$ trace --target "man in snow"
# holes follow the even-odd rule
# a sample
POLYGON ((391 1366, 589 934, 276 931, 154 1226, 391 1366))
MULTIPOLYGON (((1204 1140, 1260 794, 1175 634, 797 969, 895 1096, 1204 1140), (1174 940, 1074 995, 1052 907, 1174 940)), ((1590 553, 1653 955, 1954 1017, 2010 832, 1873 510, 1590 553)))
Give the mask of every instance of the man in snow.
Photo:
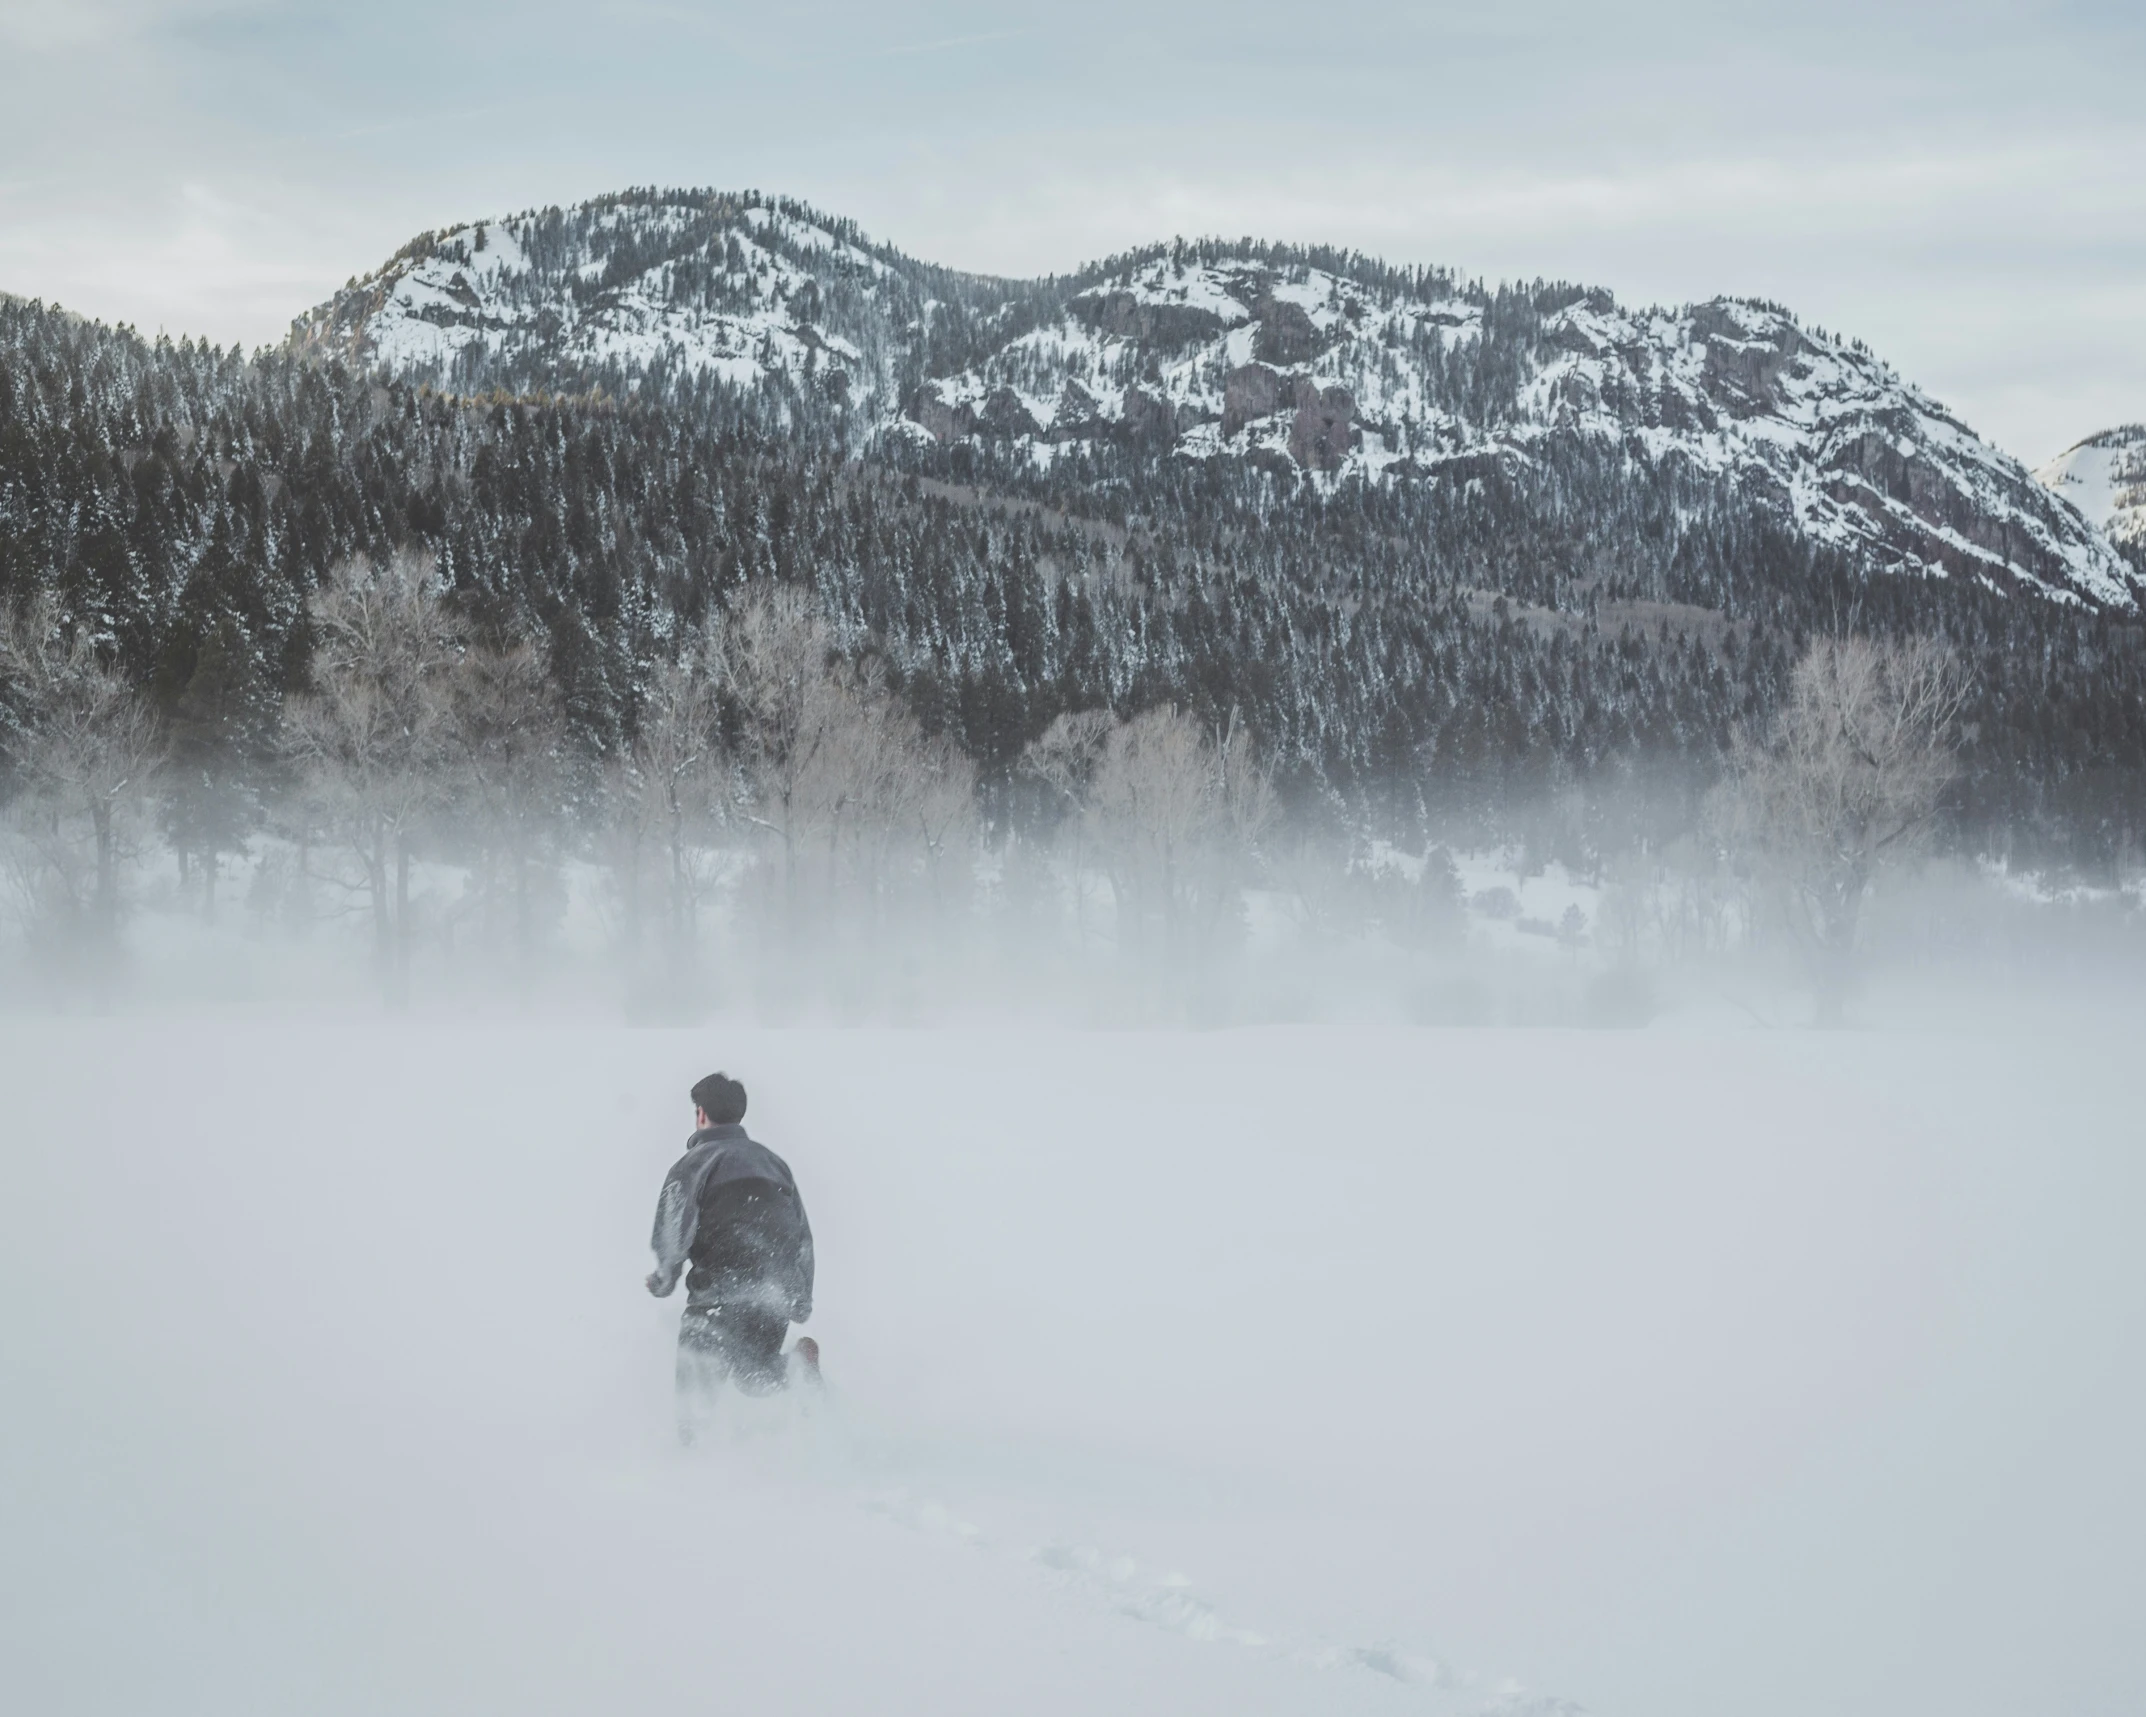
MULTIPOLYGON (((680 1327, 676 1372, 681 1434, 690 1442, 696 1409, 728 1378, 747 1394, 767 1394, 783 1387, 789 1376, 782 1345, 790 1323, 807 1321, 812 1311, 814 1252, 811 1232, 792 1171, 782 1159, 749 1137, 741 1123, 748 1103, 743 1085, 718 1071, 691 1088, 697 1129, 661 1189, 651 1238, 657 1267, 645 1280, 651 1295, 667 1297, 686 1274, 687 1300, 680 1327)), ((805 1336, 797 1345, 795 1361, 806 1376, 817 1377, 817 1344, 805 1336)))

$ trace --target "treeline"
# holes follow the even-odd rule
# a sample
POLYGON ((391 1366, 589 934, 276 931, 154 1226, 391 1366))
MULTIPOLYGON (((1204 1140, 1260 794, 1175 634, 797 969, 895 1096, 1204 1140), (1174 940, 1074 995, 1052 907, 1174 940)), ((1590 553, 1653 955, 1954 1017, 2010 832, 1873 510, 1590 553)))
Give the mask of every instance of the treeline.
POLYGON ((384 563, 340 562, 306 604, 312 647, 306 684, 286 697, 266 768, 186 749, 181 736, 49 594, 0 627, 0 672, 19 693, 0 856, 31 949, 54 975, 110 988, 122 965, 124 923, 145 875, 163 868, 181 907, 208 922, 231 909, 224 880, 235 871, 250 917, 300 932, 334 918, 361 922, 387 998, 407 1001, 418 961, 463 951, 526 964, 557 945, 569 871, 600 874, 609 945, 641 993, 672 1003, 705 1000, 721 946, 764 967, 870 983, 884 954, 962 940, 978 923, 980 876, 992 864, 1026 873, 992 896, 1034 930, 1059 917, 1080 941, 1105 897, 1110 939, 1157 970, 1192 970, 1235 943, 1275 807, 1270 778, 1243 733, 1211 734, 1178 709, 1062 717, 1022 756, 1017 772, 1038 798, 1020 836, 985 829, 972 761, 948 737, 929 735, 892 691, 877 657, 846 652, 813 597, 773 582, 735 592, 649 678, 633 735, 602 757, 573 742, 558 688, 526 635, 446 588, 430 555, 401 553, 384 563))
MULTIPOLYGON (((1645 1021, 1667 968, 1810 986, 1822 1018, 1839 1018, 1865 965, 1864 908, 1879 874, 1924 845, 1957 763, 1964 684, 1953 653, 1930 641, 1824 640, 1807 651, 1764 734, 1740 737, 1730 771, 1676 839, 1650 838, 1660 808, 1635 791, 1571 792, 1515 808, 1498 867, 1516 886, 1469 887, 1443 845, 1396 848, 1339 824, 1283 815, 1268 762, 1237 722, 1216 730, 1176 706, 1060 714, 1008 771, 1024 814, 987 820, 973 761, 896 697, 877 655, 847 650, 810 593, 771 581, 735 590, 654 674, 632 737, 602 758, 573 742, 557 685, 518 626, 452 592, 427 554, 340 562, 308 600, 309 676, 283 703, 268 771, 249 775, 233 757, 195 753, 49 594, 0 627, 0 675, 22 694, 10 738, 11 795, 0 818, 0 879, 46 983, 111 998, 130 980, 130 911, 147 900, 207 922, 238 914, 244 926, 162 976, 211 986, 234 951, 271 942, 291 953, 337 921, 356 929, 391 1004, 418 991, 623 976, 629 1006, 675 1018, 715 1004, 838 1008, 858 1018, 1038 1002, 1110 1018, 1282 1019, 1383 1004, 1424 1022, 1645 1021), (1558 859, 1586 900, 1531 918, 1515 890, 1558 859), (1541 937, 1536 958, 1511 960, 1515 938, 1541 937)), ((1983 885, 1910 934, 1918 958, 2013 942, 2045 955, 2089 937, 2099 953, 2136 954, 2136 914, 2118 906, 2031 927, 2006 921, 2004 891, 1983 885)), ((343 962, 306 961, 312 984, 343 962)))
MULTIPOLYGON (((950 745, 975 773, 977 815, 1001 830, 1050 813, 1022 759, 1062 718, 1178 709, 1210 745, 1233 733, 1255 750, 1285 814, 1416 842, 1431 828, 1495 839, 1560 795, 1646 807, 1645 815, 1567 819, 1600 852, 1687 829, 1738 728, 1764 723, 1811 635, 1939 635, 1957 651, 1972 683, 1964 766, 1947 806, 1952 844, 2085 864, 2112 865, 2146 833, 2146 652, 2136 625, 1960 587, 1879 576, 1797 539, 1758 503, 1703 472, 1647 465, 1580 439, 1446 483, 1327 491, 1244 466, 1153 458, 1128 447, 1068 448, 1047 471, 983 448, 893 444, 864 461, 809 433, 770 436, 738 405, 440 394, 305 360, 155 342, 12 301, 0 304, 0 602, 17 618, 49 598, 54 624, 142 693, 171 751, 164 831, 179 850, 210 853, 290 791, 292 701, 315 688, 320 639, 314 599, 335 568, 424 554, 460 622, 525 650, 555 704, 575 795, 640 745, 659 689, 715 618, 763 589, 802 592, 845 659, 930 743, 950 745)), ((18 736, 38 719, 35 689, 19 676, 0 687, 0 721, 18 736)))

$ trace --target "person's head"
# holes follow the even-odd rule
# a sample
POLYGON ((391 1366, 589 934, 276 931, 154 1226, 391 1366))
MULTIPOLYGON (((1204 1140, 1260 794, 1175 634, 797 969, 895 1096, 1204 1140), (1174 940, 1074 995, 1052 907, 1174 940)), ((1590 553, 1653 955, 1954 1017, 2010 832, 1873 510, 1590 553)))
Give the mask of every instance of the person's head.
POLYGON ((697 1120, 701 1126, 734 1124, 742 1120, 747 1108, 747 1094, 742 1084, 717 1071, 705 1077, 693 1086, 690 1095, 696 1109, 697 1120))

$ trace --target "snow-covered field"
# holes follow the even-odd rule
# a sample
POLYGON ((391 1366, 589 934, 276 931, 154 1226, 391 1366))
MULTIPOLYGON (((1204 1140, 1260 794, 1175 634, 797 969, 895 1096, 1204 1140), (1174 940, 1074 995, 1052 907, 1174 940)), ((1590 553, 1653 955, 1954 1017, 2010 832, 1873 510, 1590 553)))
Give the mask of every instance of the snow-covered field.
POLYGON ((653 1030, 459 1023, 0 1022, 0 1657, 11 1711, 58 1713, 1059 1713, 1592 1711, 1603 1717, 2130 1714, 2145 1708, 2146 1174, 2135 1072, 2142 1012, 2083 1009, 1951 1029, 1595 1033, 1296 1028, 1218 1032, 653 1030), (686 1085, 718 1064, 748 1081, 753 1128, 797 1166, 821 1244, 820 1316, 833 1396, 816 1415, 777 1402, 690 1457, 669 1439, 669 1344, 677 1310, 640 1289, 653 1192, 687 1131, 686 1085))

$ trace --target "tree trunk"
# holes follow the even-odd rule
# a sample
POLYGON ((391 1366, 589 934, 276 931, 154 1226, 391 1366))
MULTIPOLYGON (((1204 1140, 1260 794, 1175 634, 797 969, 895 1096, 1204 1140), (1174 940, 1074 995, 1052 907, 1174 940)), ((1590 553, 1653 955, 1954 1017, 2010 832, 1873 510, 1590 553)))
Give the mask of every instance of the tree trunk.
POLYGON ((670 864, 668 894, 670 938, 674 960, 684 939, 686 912, 686 883, 682 816, 674 806, 670 813, 667 845, 670 864))
POLYGON ((1843 952, 1823 947, 1819 952, 1814 987, 1814 1024, 1823 1028, 1835 1028, 1844 1023, 1847 998, 1850 986, 1849 962, 1843 952))
POLYGON ((409 976, 411 945, 411 930, 409 918, 410 884, 410 844, 406 834, 398 833, 396 840, 396 857, 394 958, 391 1000, 397 1008, 406 1007, 409 999, 409 976))
POLYGON ((366 869, 375 935, 375 963, 384 984, 387 980, 392 962, 392 930, 387 880, 387 862, 384 830, 376 823, 372 833, 370 861, 366 869))
POLYGON ((645 908, 642 871, 643 837, 637 820, 622 835, 624 882, 624 940, 629 963, 639 954, 645 908))
POLYGON ((1815 981, 1815 1023, 1828 1028, 1842 1025, 1852 985, 1860 910, 1867 883, 1864 874, 1856 873, 1841 879, 1820 906, 1815 981))
POLYGON ((781 835, 783 847, 784 895, 784 930, 790 945, 794 947, 799 940, 799 927, 797 869, 788 800, 784 802, 781 835))
POLYGON ((533 928, 528 875, 529 867, 526 853, 518 839, 513 856, 515 887, 515 936, 519 951, 525 956, 533 950, 533 928))
POLYGON ((108 802, 99 799, 94 806, 92 815, 96 846, 96 893, 94 911, 95 934, 101 942, 108 946, 116 942, 118 918, 116 867, 116 848, 111 807, 108 802))

